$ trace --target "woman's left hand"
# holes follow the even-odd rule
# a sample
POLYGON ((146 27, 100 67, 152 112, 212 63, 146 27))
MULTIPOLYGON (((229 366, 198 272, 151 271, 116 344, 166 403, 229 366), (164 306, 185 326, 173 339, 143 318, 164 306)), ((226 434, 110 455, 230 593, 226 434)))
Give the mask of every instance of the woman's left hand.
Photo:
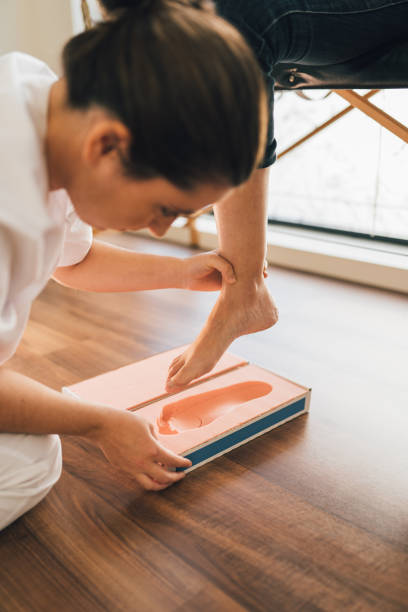
POLYGON ((215 291, 221 289, 223 283, 232 284, 236 282, 236 279, 233 267, 228 260, 218 254, 216 250, 209 252, 196 255, 182 261, 183 267, 183 288, 191 290, 204 291, 215 291))

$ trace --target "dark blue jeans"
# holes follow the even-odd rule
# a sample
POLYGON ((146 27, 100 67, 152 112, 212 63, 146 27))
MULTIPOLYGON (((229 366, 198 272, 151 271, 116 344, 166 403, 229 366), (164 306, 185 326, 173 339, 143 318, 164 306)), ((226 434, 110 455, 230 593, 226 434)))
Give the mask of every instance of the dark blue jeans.
POLYGON ((270 121, 267 148, 262 168, 270 165, 276 160, 276 143, 273 133, 273 80, 271 72, 275 64, 282 62, 317 66, 330 65, 351 61, 372 50, 404 40, 408 40, 408 0, 216 0, 218 12, 240 30, 253 49, 265 74, 271 102, 270 121))

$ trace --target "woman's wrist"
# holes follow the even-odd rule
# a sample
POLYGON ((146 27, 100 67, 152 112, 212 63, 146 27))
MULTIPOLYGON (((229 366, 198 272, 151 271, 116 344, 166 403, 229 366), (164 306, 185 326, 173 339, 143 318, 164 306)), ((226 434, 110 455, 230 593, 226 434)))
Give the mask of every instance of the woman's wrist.
POLYGON ((187 261, 186 259, 181 259, 181 258, 178 260, 179 264, 178 277, 178 281, 177 288, 182 289, 186 289, 187 287, 187 270, 188 266, 187 261))
POLYGON ((82 432, 76 434, 94 443, 99 444, 109 431, 117 427, 118 422, 126 418, 126 411, 116 409, 101 405, 99 406, 95 406, 96 410, 91 414, 89 416, 88 424, 82 432))

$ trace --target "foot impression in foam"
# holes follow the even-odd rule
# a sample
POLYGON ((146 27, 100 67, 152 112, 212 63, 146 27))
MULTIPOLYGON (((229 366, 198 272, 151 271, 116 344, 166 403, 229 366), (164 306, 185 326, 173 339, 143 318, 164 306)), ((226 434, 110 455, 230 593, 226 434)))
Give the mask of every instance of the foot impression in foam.
POLYGON ((210 373, 183 391, 170 395, 164 390, 168 370, 174 358, 182 353, 187 347, 183 346, 69 386, 63 389, 75 398, 94 403, 101 403, 116 409, 134 410, 154 426, 160 443, 174 453, 188 457, 193 463, 186 471, 194 469, 296 417, 309 411, 310 389, 257 366, 252 365, 240 357, 227 353, 210 373))
POLYGON ((188 397, 182 400, 167 404, 163 408, 157 419, 157 426, 160 434, 177 434, 183 431, 194 429, 210 424, 216 419, 231 412, 239 405, 266 395, 272 391, 272 385, 259 381, 246 381, 188 397))

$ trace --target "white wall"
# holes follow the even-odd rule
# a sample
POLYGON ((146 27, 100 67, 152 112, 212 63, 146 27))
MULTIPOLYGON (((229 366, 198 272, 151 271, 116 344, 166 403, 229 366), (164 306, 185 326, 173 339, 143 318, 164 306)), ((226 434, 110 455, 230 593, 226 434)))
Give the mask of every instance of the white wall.
POLYGON ((61 73, 60 55, 63 45, 74 32, 74 24, 76 32, 81 29, 80 12, 80 0, 0 0, 0 54, 15 50, 26 52, 43 60, 57 73, 61 73), (74 23, 74 12, 76 12, 76 20, 74 23))

